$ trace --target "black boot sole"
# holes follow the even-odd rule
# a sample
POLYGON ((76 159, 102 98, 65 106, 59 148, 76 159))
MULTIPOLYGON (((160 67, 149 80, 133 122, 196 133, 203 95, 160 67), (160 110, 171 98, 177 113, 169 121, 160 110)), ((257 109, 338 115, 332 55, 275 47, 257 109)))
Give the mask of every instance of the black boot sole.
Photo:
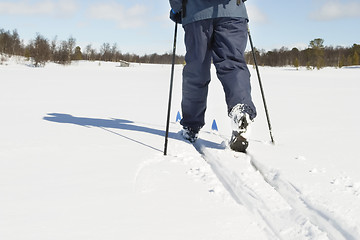
POLYGON ((229 144, 230 148, 235 151, 237 152, 241 152, 246 153, 246 150, 248 146, 249 145, 247 140, 242 136, 239 133, 237 136, 233 136, 229 144))

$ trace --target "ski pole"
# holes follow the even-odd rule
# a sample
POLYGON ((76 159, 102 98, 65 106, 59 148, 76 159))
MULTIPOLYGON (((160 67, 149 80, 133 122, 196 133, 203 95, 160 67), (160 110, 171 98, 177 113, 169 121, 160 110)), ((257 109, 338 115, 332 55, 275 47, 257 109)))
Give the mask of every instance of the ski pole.
POLYGON ((167 151, 168 139, 169 132, 170 114, 171 109, 172 93, 173 85, 174 71, 175 59, 176 49, 177 31, 178 25, 176 21, 175 23, 175 28, 174 37, 173 48, 172 65, 171 72, 170 87, 169 94, 168 107, 167 118, 166 129, 165 138, 164 153, 165 157, 167 155, 167 151))
POLYGON ((248 34, 250 42, 252 53, 257 74, 260 88, 262 96, 264 106, 267 120, 269 130, 271 139, 271 141, 274 145, 274 142, 275 144, 272 132, 272 128, 271 125, 268 111, 263 88, 262 83, 258 66, 254 49, 252 38, 250 33, 250 29, 248 24, 248 34))

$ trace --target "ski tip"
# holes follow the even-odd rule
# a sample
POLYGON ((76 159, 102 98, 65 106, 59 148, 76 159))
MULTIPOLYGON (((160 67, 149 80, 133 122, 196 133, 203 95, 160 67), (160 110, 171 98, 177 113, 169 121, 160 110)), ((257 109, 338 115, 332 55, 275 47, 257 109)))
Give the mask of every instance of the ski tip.
POLYGON ((212 125, 212 130, 214 131, 218 131, 217 123, 216 122, 214 118, 212 125))
POLYGON ((176 122, 180 122, 182 118, 181 119, 181 115, 179 111, 178 110, 176 118, 176 122))

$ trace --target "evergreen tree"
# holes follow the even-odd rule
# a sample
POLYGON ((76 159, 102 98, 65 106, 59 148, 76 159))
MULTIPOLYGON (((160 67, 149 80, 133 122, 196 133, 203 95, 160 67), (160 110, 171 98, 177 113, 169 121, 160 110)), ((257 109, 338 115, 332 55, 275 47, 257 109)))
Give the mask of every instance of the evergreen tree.
POLYGON ((340 68, 342 68, 343 67, 345 63, 345 59, 344 55, 342 55, 339 57, 338 66, 340 68))
POLYGON ((79 60, 83 60, 81 49, 78 45, 75 49, 74 57, 75 58, 73 59, 78 61, 79 60))
POLYGON ((296 57, 294 61, 294 66, 298 71, 299 65, 299 61, 297 57, 296 57))
POLYGON ((310 42, 309 47, 311 48, 312 52, 312 58, 313 56, 312 62, 312 66, 315 68, 320 69, 325 66, 324 55, 324 44, 323 46, 324 40, 320 38, 318 38, 311 41, 310 42))
POLYGON ((352 60, 352 65, 359 65, 360 63, 359 59, 359 55, 355 50, 352 60))
POLYGON ((347 58, 346 62, 346 66, 350 66, 353 65, 353 57, 349 55, 347 58))

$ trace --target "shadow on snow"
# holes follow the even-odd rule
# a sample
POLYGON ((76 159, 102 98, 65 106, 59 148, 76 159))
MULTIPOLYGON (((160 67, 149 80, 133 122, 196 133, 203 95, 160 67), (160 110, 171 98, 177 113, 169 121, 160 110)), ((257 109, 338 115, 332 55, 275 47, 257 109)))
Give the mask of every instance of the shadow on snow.
MULTIPOLYGON (((150 145, 144 143, 111 130, 109 129, 119 129, 123 130, 141 132, 160 136, 165 137, 165 131, 153 128, 136 125, 135 122, 123 119, 102 119, 96 118, 76 117, 69 114, 55 113, 50 113, 42 119, 52 122, 60 123, 73 124, 86 127, 97 127, 122 137, 139 144, 150 148, 154 150, 162 152, 162 150, 156 148, 150 145)), ((218 149, 225 149, 222 145, 217 143, 205 140, 202 140, 202 142, 206 147, 218 149)), ((180 132, 169 132, 169 138, 180 141, 185 141, 182 137, 180 132)))

